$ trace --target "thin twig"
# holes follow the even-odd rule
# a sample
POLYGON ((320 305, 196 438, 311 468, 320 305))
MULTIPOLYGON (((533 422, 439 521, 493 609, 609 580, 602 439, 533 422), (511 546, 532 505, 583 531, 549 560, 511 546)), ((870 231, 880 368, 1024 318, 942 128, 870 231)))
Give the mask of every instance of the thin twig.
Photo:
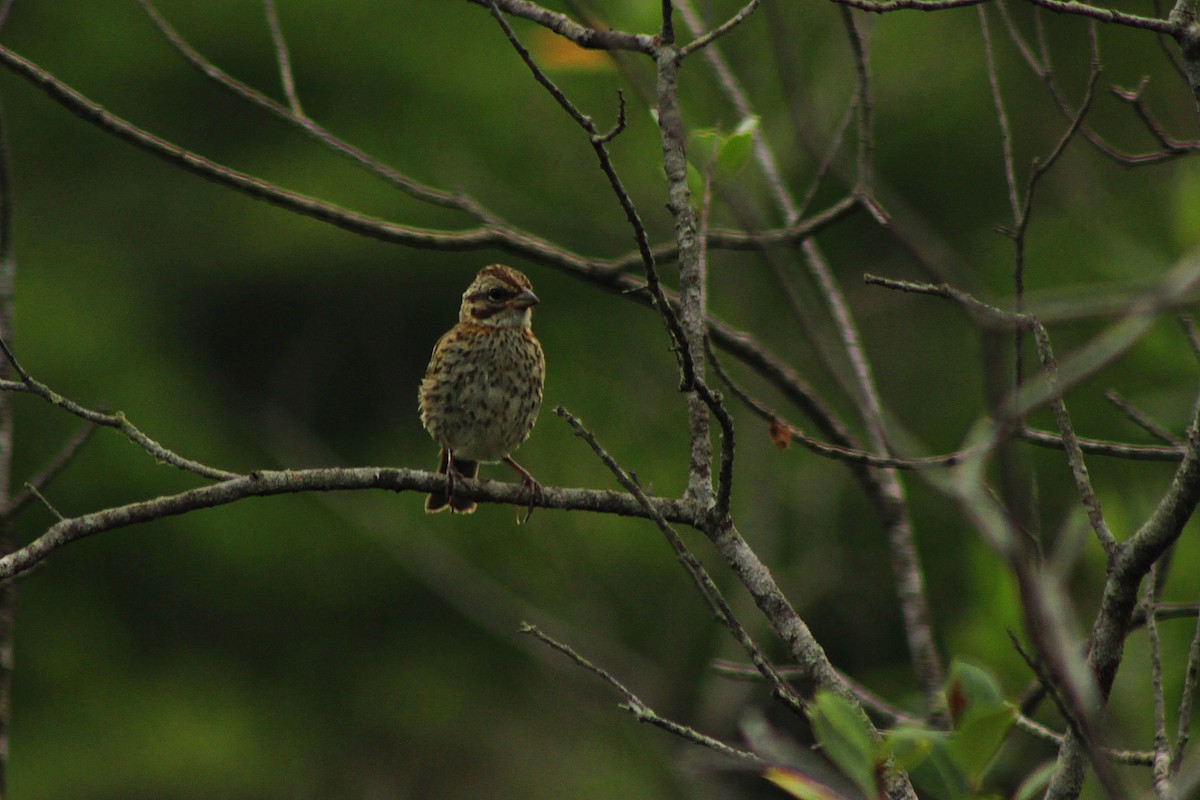
POLYGON ((303 117, 304 114, 296 88, 289 51, 279 19, 274 0, 263 0, 264 8, 276 53, 276 58, 283 90, 292 113, 297 117, 303 117))
POLYGON ((1161 648, 1156 617, 1154 610, 1160 588, 1161 560, 1152 571, 1144 589, 1142 602, 1149 649, 1154 726, 1153 763, 1153 782, 1156 793, 1161 800, 1166 800, 1172 796, 1170 781, 1170 744, 1166 731, 1166 720, 1162 673, 1161 648))
MULTIPOLYGON (((922 718, 904 711, 891 704, 878 695, 847 676, 843 675, 843 679, 861 705, 880 721, 881 725, 891 727, 899 725, 922 725, 922 718)), ((718 659, 714 659, 709 666, 715 674, 734 680, 760 682, 765 679, 753 665, 718 659)), ((804 667, 783 665, 776 668, 778 672, 784 679, 804 679, 808 673, 804 667)))
MULTIPOLYGON (((871 75, 867 36, 860 29, 855 16, 848 7, 842 6, 840 16, 850 44, 856 76, 855 100, 853 106, 857 122, 857 135, 855 194, 869 199, 873 193, 874 173, 874 116, 871 95, 871 75)), ((877 207, 872 199, 867 206, 873 210, 877 207)))
POLYGON ((494 5, 503 12, 527 19, 550 30, 584 48, 614 51, 631 51, 651 54, 656 46, 653 36, 585 25, 576 22, 565 15, 549 10, 530 0, 467 0, 486 9, 494 5))
POLYGON ((33 496, 33 490, 44 490, 55 477, 71 462, 82 447, 97 429, 97 425, 88 421, 72 436, 53 459, 38 473, 27 481, 23 488, 13 496, 10 507, 10 514, 16 514, 33 496))
POLYGON ((1063 397, 1064 391, 1058 380, 1058 364, 1051 347, 1048 333, 1042 324, 1035 322, 1032 328, 1050 397, 1050 405, 1059 428, 1067 460, 1081 501, 1085 508, 1089 521, 1100 543, 1110 557, 1116 553, 1117 543, 1104 518, 1099 499, 1091 483, 1090 476, 1063 397))
POLYGON ((977 9, 977 15, 983 38, 985 61, 995 115, 999 124, 1005 179, 1008 190, 1008 197, 1014 222, 1020 219, 1022 204, 1018 194, 1013 147, 1013 137, 1004 105, 995 60, 994 50, 985 8, 981 4, 977 9))
POLYGON ((661 716, 609 672, 579 654, 571 647, 550 637, 536 626, 522 621, 519 632, 533 636, 551 648, 564 655, 580 667, 601 679, 625 698, 624 709, 629 711, 638 721, 651 724, 693 743, 706 747, 725 756, 756 766, 764 765, 762 759, 753 753, 733 747, 687 726, 661 716))
POLYGON ((1185 333, 1194 356, 1200 362, 1200 333, 1198 333, 1192 316, 1187 314, 1178 316, 1178 320, 1185 333))
POLYGON ((1179 438, 1135 406, 1114 389, 1105 390, 1105 397, 1111 404, 1122 412, 1128 419, 1151 435, 1167 444, 1182 450, 1183 444, 1179 438))
POLYGON ((834 459, 870 466, 904 469, 918 469, 954 466, 962 461, 966 454, 959 453, 923 458, 912 458, 886 457, 856 449, 829 444, 807 435, 761 401, 748 393, 731 378, 711 348, 707 348, 710 361, 718 377, 741 402, 755 414, 769 423, 769 434, 776 446, 781 446, 780 436, 784 436, 820 455, 834 459))
MULTIPOLYGON (((1028 717, 1023 714, 1017 714, 1014 720, 1015 728, 1045 741, 1060 745, 1063 741, 1063 735, 1028 717)), ((1154 754, 1149 751, 1126 750, 1107 748, 1102 748, 1102 752, 1114 763, 1131 766, 1153 766, 1154 754)))
MULTIPOLYGON (((1123 545, 1108 569, 1100 610, 1092 626, 1087 662, 1095 678, 1102 702, 1106 702, 1124 653, 1124 643, 1129 631, 1129 621, 1137 604, 1139 584, 1157 561, 1175 543, 1200 502, 1200 395, 1197 396, 1188 430, 1188 451, 1177 469, 1170 488, 1161 499, 1150 518, 1123 545)), ((1083 779, 1087 754, 1081 742, 1068 735, 1065 740, 1046 795, 1047 800, 1066 800, 1077 795, 1083 779)))
MULTIPOLYGON (((1031 384, 1021 387, 1019 401, 1013 413, 1024 414, 1050 403, 1056 395, 1092 376, 1125 353, 1148 332, 1160 313, 1182 297, 1188 296, 1200 282, 1200 251, 1193 251, 1160 276, 1158 281, 1126 304, 1115 322, 1073 353, 1070 359, 1058 371, 1056 387, 1051 387, 1049 383, 1031 384)), ((967 293, 947 285, 893 280, 867 274, 863 277, 867 283, 884 286, 896 290, 930 295, 953 300, 969 313, 978 324, 991 326, 1001 330, 1015 326, 1036 327, 1039 323, 1031 314, 1020 315, 1002 310, 981 301, 967 293)))
POLYGON ((371 174, 381 177, 393 186, 414 198, 434 205, 460 210, 479 220, 497 221, 494 216, 472 199, 463 195, 446 192, 417 182, 337 137, 295 108, 281 103, 227 74, 192 47, 158 10, 151 0, 138 0, 139 4, 163 37, 187 63, 211 81, 257 107, 297 127, 334 151, 350 159, 371 174))
POLYGON ((656 524, 681 563, 714 613, 722 622, 770 684, 776 695, 794 710, 802 711, 803 701, 778 673, 762 651, 745 630, 702 564, 694 555, 664 517, 657 513, 637 481, 617 463, 578 419, 563 407, 558 406, 555 413, 566 420, 578 437, 584 440, 600 460, 612 473, 620 485, 638 501, 656 524))
MULTIPOLYGON (((706 245, 711 249, 738 251, 763 251, 771 249, 788 249, 846 219, 862 207, 861 199, 848 194, 807 219, 798 219, 793 223, 784 227, 750 231, 717 228, 709 229, 706 238, 706 245)), ((636 250, 600 263, 607 268, 614 270, 629 270, 638 267, 643 259, 641 253, 636 250)), ((650 250, 656 264, 669 263, 678 259, 679 251, 678 244, 673 241, 653 246, 650 250)))
POLYGON ((1189 650, 1178 713, 1176 743, 1171 758, 1171 774, 1178 774, 1189 739, 1193 704, 1198 681, 1200 681, 1200 614, 1198 614, 1192 641, 1189 650))
POLYGON ((1105 749, 1099 746, 1090 720, 1077 703, 1062 695, 1052 673, 1026 650, 1017 637, 1010 630, 1009 635, 1012 645, 1036 677, 1067 723, 1069 730, 1076 740, 1082 743, 1102 787, 1111 800, 1120 800, 1121 796, 1109 761, 1105 756, 1105 749))
POLYGON ((60 523, 67 519, 43 494, 37 487, 27 483, 23 488, 29 492, 31 496, 37 499, 60 523))
POLYGON ((758 7, 762 0, 751 0, 724 23, 679 49, 678 58, 682 60, 695 51, 707 46, 734 29, 752 14, 758 7))
MULTIPOLYGON (((1078 437, 1076 443, 1085 454, 1142 461, 1180 462, 1186 453, 1183 447, 1169 447, 1132 444, 1113 441, 1078 437)), ((1015 433, 1018 437, 1037 446, 1061 450, 1065 447, 1061 434, 1029 428, 1025 428, 1015 433)))
MULTIPOLYGON (((1102 22, 1158 32, 1174 36, 1178 31, 1178 26, 1169 20, 1157 19, 1094 6, 1072 0, 1029 0, 1033 4, 1058 13, 1087 17, 1102 22)), ((987 0, 885 0, 881 3, 874 0, 834 0, 839 4, 874 13, 886 13, 910 9, 926 11, 936 11, 981 4, 987 0)))
POLYGON ((43 383, 32 377, 18 361, 5 340, 0 337, 0 351, 20 377, 20 383, 30 392, 50 403, 92 424, 116 429, 156 459, 182 470, 213 480, 227 480, 240 476, 236 473, 209 466, 197 461, 183 457, 163 446, 143 432, 120 412, 110 414, 89 409, 59 394, 43 383))

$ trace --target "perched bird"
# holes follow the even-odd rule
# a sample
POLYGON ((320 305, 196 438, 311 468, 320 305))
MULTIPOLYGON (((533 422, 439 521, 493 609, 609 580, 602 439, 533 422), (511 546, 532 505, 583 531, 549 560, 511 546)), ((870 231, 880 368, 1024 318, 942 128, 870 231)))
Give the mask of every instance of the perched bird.
POLYGON ((460 477, 477 478, 480 462, 493 463, 503 461, 519 473, 530 498, 530 510, 540 487, 530 474, 509 455, 528 437, 535 423, 542 400, 545 366, 542 348, 531 328, 532 307, 539 302, 526 275, 510 267, 497 264, 482 268, 463 295, 457 323, 436 343, 418 394, 422 424, 440 447, 438 471, 447 475, 447 491, 430 493, 424 507, 430 514, 449 508, 458 513, 470 513, 476 510, 476 502, 455 497, 455 484, 460 477))

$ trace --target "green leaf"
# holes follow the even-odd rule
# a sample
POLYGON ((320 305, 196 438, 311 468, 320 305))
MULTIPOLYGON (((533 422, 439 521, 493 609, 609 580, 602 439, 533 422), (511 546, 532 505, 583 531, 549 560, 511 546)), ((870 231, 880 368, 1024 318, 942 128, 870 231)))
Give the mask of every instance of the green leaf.
POLYGON ((956 660, 951 664, 949 681, 946 688, 947 702, 952 721, 957 725, 959 721, 971 707, 982 707, 991 708, 1004 703, 1004 696, 998 683, 988 671, 968 663, 956 660))
POLYGON ((715 166, 715 172, 719 177, 724 178, 730 177, 742 169, 748 160, 753 142, 751 133, 732 135, 720 144, 716 157, 715 166))
POLYGON ((921 763, 931 755, 935 746, 934 740, 945 738, 946 734, 912 726, 907 726, 889 730, 885 735, 880 747, 881 761, 892 757, 896 769, 907 772, 921 763))
POLYGON ((770 767, 763 772, 763 777, 790 795, 801 800, 848 800, 844 796, 812 777, 795 769, 784 767, 770 767))
POLYGON ((986 669, 961 661, 955 661, 951 665, 946 697, 954 729, 948 740, 948 754, 973 789, 978 790, 984 775, 1012 726, 1016 715, 1015 709, 1005 701, 1000 685, 986 669))
POLYGON ((928 756, 908 770, 911 781, 920 789, 918 796, 932 800, 957 800, 970 796, 970 786, 965 776, 950 756, 946 737, 929 738, 931 746, 928 756))
POLYGON ((689 138, 687 149, 689 163, 695 163, 701 170, 706 170, 712 159, 714 152, 719 152, 724 143, 725 139, 716 129, 700 129, 692 132, 689 138))
POLYGON ((753 136, 759 125, 759 118, 755 116, 749 116, 741 121, 735 131, 719 143, 715 164, 715 170, 718 176, 723 179, 733 176, 743 168, 748 160, 753 143, 753 136))
POLYGON ((1041 797, 1053 774, 1057 763, 1052 760, 1044 763, 1024 779, 1013 796, 1013 800, 1034 800, 1041 797))
POLYGON ((969 709, 949 740, 949 755, 965 774, 972 787, 978 789, 987 768, 993 760, 1016 717, 1016 709, 1003 703, 995 706, 969 709))
POLYGON ((876 749, 868 728, 860 712, 847 700, 827 691, 817 693, 807 713, 815 736, 826 756, 870 798, 877 795, 875 776, 876 758, 876 749))

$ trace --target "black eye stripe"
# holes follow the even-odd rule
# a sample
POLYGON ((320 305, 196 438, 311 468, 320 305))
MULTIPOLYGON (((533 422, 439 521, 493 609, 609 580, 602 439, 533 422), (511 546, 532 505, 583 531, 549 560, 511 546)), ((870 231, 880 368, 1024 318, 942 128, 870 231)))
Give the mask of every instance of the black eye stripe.
POLYGON ((485 290, 479 290, 470 294, 467 299, 476 300, 482 300, 484 299, 496 301, 507 300, 516 296, 517 292, 510 289, 495 287, 485 290))

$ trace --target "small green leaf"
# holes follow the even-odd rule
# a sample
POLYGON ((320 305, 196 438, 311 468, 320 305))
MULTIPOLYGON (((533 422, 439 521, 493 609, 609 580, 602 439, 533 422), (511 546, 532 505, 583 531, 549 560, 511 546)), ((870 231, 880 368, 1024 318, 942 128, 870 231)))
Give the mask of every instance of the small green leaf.
POLYGON ((830 692, 823 691, 817 693, 809 708, 808 715, 815 736, 827 757, 862 790, 866 798, 875 797, 877 793, 875 777, 876 760, 874 743, 861 713, 848 701, 830 692))
POLYGON ((1033 800, 1042 796, 1054 772, 1056 765, 1056 761, 1047 761, 1030 774, 1022 782, 1013 796, 1013 800, 1033 800))
POLYGON ((1003 703, 989 707, 973 707, 968 710, 951 736, 949 742, 949 754, 966 776, 972 787, 978 789, 985 771, 994 758, 1015 720, 1017 710, 1008 704, 1003 703))
POLYGON ((763 772, 764 778, 774 784, 788 794, 800 800, 848 800, 844 796, 812 777, 795 769, 784 767, 770 767, 763 772))
POLYGON ((951 665, 946 694, 952 721, 956 724, 971 707, 985 707, 990 708, 1004 703, 1004 696, 998 683, 986 670, 971 664, 956 660, 951 665))
POLYGON ((744 167, 749 158, 752 142, 751 134, 739 134, 730 137, 722 143, 716 157, 715 170, 719 177, 726 178, 733 176, 744 167))
POLYGON ((942 738, 931 738, 930 742, 932 746, 928 756, 909 770, 909 775, 915 786, 920 789, 918 796, 932 800, 959 800, 970 795, 970 787, 966 777, 951 758, 946 740, 942 738))
POLYGON ((715 129, 699 129, 691 133, 687 147, 688 159, 690 163, 695 163, 699 169, 707 169, 713 157, 714 152, 719 152, 724 142, 724 137, 715 129))
POLYGON ((907 772, 921 763, 933 753, 935 739, 944 739, 947 734, 918 727, 906 726, 887 731, 880 745, 881 761, 893 757, 895 769, 907 772))

